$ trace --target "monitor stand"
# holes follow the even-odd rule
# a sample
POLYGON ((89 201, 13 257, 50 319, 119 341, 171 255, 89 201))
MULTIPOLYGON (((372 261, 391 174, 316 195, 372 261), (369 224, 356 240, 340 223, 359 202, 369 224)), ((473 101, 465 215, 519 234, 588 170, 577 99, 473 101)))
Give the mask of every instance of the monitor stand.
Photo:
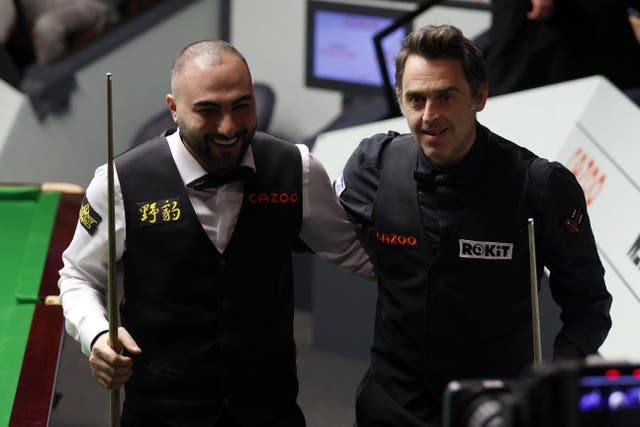
POLYGON ((318 134, 333 130, 341 129, 367 123, 381 120, 389 118, 389 110, 384 94, 368 95, 359 95, 343 94, 342 109, 339 115, 316 133, 306 138, 304 142, 311 150, 318 134))

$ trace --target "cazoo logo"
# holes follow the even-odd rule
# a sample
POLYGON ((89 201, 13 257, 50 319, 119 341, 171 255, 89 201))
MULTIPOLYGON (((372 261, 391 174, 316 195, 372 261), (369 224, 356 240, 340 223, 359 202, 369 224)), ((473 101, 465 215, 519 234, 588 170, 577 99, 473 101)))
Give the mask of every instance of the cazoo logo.
POLYGON ((384 244, 392 246, 413 247, 417 247, 417 239, 415 236, 398 234, 392 233, 380 232, 376 232, 376 237, 378 241, 384 244))

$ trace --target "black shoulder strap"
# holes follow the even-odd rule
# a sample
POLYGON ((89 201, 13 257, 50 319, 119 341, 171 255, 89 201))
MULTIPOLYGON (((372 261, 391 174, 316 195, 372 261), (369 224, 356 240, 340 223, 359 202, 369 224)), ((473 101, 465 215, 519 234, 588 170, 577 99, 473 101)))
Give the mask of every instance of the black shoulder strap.
POLYGON ((527 167, 525 177, 525 185, 531 185, 534 190, 536 191, 542 188, 546 183, 548 179, 551 168, 550 167, 550 162, 546 159, 540 157, 531 160, 527 167))
MULTIPOLYGON (((550 163, 547 159, 536 157, 528 161, 526 168, 523 185, 518 207, 519 218, 534 218, 534 223, 541 219, 537 214, 535 207, 539 204, 535 202, 540 200, 547 182, 551 168, 550 163)), ((526 223, 523 223, 523 227, 526 227, 526 223)), ((536 229, 538 233, 540 231, 536 229)))

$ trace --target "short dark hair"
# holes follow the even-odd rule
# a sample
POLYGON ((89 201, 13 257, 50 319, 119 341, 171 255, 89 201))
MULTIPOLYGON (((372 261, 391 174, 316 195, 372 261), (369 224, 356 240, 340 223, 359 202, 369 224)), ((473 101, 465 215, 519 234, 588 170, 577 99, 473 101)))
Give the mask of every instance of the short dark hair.
POLYGON ((396 69, 396 79, 395 88, 398 99, 402 97, 402 78, 407 58, 411 55, 418 55, 427 59, 454 59, 460 61, 464 76, 471 89, 471 94, 473 98, 477 97, 486 81, 483 55, 475 43, 464 36, 458 28, 450 25, 427 25, 407 35, 404 40, 395 61, 396 69))
POLYGON ((241 60, 245 65, 250 76, 249 66, 245 58, 234 46, 227 42, 222 40, 201 40, 189 44, 182 49, 175 59, 171 68, 171 81, 173 86, 174 80, 180 73, 186 64, 194 60, 203 60, 206 64, 215 65, 222 63, 224 54, 232 54, 241 60))

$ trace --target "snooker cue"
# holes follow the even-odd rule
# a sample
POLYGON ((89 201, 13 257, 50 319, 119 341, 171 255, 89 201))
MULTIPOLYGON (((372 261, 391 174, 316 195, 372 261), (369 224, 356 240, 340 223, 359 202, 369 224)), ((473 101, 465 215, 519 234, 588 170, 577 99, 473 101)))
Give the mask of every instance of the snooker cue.
MULTIPOLYGON (((107 289, 108 295, 109 339, 111 347, 117 352, 118 336, 116 271, 115 224, 114 181, 113 158, 113 135, 112 112, 112 73, 106 73, 107 93, 107 157, 108 217, 108 285, 107 289)), ((110 391, 110 427, 120 427, 120 405, 119 390, 111 390, 110 391)))
POLYGON ((542 363, 540 322, 539 313, 538 290, 537 270, 535 246, 534 219, 529 217, 528 222, 529 256, 530 256, 530 270, 531 292, 532 320, 533 340, 534 362, 537 366, 542 363))

